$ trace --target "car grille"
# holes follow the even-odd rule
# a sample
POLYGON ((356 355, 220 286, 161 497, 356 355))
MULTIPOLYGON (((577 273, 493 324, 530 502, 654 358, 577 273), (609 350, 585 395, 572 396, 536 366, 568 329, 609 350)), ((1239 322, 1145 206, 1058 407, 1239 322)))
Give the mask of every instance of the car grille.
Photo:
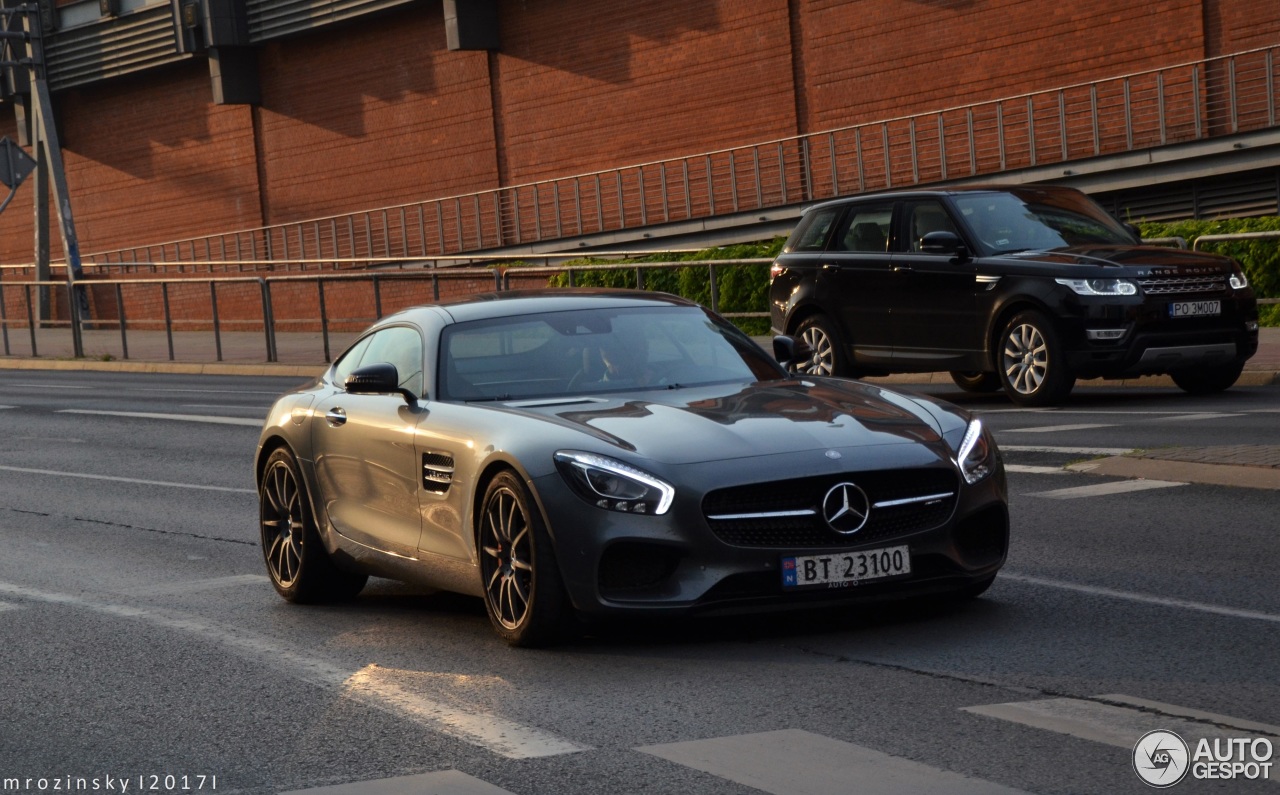
POLYGON ((1222 274, 1212 275, 1184 277, 1152 277, 1137 281, 1145 294, 1153 295, 1194 294, 1209 293, 1225 291, 1227 282, 1222 274))
POLYGON ((950 518, 957 501, 957 475, 949 469, 896 470, 794 479, 738 486, 712 491, 703 500, 703 513, 711 530, 721 540, 734 546, 792 548, 845 546, 883 540, 939 526, 950 518), (866 524, 856 533, 845 535, 835 532, 822 516, 822 500, 832 487, 843 482, 853 483, 863 490, 872 506, 866 524))

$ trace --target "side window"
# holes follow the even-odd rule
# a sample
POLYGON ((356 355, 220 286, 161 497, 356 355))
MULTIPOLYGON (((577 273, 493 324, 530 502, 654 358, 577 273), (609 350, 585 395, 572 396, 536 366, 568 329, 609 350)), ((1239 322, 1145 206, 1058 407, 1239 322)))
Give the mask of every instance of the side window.
POLYGON ((337 360, 334 366, 334 380, 340 387, 344 384, 347 378, 359 365, 360 361, 372 338, 370 334, 361 339, 337 360))
POLYGON ((808 213, 802 220, 801 223, 793 233, 786 247, 786 251, 822 251, 825 247, 825 243, 832 226, 843 210, 841 207, 834 207, 808 213))
POLYGON ((948 231, 959 234, 942 204, 936 201, 924 201, 908 206, 907 211, 908 236, 909 250, 913 252, 919 252, 921 247, 921 239, 928 233, 938 231, 948 231))
POLYGON ((887 251, 893 208, 893 204, 857 206, 853 208, 841 232, 837 237, 834 248, 839 251, 856 252, 883 252, 887 251))
POLYGON ((378 363, 390 363, 396 367, 400 380, 400 386, 410 390, 416 395, 422 395, 424 382, 423 375, 424 359, 421 338, 418 332, 413 328, 397 326, 383 329, 372 335, 361 361, 362 365, 378 363))

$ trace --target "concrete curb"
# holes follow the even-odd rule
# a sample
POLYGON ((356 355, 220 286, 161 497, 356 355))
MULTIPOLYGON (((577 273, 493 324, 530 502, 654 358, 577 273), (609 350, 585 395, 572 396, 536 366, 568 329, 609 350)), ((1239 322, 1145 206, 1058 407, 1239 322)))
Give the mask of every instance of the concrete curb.
POLYGON ((1197 463, 1126 456, 1116 456, 1108 458, 1069 465, 1066 470, 1088 474, 1133 478, 1276 490, 1280 489, 1280 469, 1268 467, 1246 466, 1218 463, 1197 463))
POLYGON ((179 362, 109 361, 66 359, 36 359, 0 358, 0 370, 86 371, 132 373, 158 373, 177 374, 286 377, 316 377, 322 373, 328 365, 322 364, 305 365, 289 364, 185 363, 179 362))

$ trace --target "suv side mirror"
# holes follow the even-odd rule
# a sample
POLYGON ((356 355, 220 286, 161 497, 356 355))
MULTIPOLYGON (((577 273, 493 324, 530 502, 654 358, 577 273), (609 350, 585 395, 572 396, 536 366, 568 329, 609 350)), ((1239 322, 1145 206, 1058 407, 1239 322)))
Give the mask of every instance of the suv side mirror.
POLYGON ((967 247, 956 233, 951 231, 936 231, 925 234, 921 240, 920 253, 960 256, 963 260, 968 257, 967 247))
POLYGON ((778 335, 773 338, 774 358, 787 369, 792 370, 800 363, 809 361, 813 356, 813 351, 810 345, 802 339, 786 335, 778 335))
POLYGON ((351 373, 344 382, 344 387, 350 394, 399 394, 411 405, 417 401, 417 396, 411 391, 400 386, 397 367, 389 363, 377 363, 358 368, 351 373))

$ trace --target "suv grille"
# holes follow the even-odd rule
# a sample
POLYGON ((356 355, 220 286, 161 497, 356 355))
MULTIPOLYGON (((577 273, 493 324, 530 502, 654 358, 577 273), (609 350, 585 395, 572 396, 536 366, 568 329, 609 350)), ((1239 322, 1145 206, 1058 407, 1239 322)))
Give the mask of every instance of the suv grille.
POLYGON ((957 475, 948 469, 934 468, 861 473, 786 480, 739 486, 712 491, 703 500, 703 513, 712 532, 722 541, 736 546, 790 548, 847 546, 887 539, 939 526, 950 518, 957 502, 957 475), (823 498, 832 487, 841 482, 854 483, 864 491, 873 507, 863 528, 852 535, 842 535, 831 529, 821 514, 823 498), (890 507, 882 504, 903 501, 890 507))
POLYGON ((1215 275, 1184 277, 1153 277, 1139 280, 1138 282, 1144 293, 1149 295, 1172 294, 1188 294, 1209 293, 1225 291, 1227 282, 1222 274, 1215 275))

